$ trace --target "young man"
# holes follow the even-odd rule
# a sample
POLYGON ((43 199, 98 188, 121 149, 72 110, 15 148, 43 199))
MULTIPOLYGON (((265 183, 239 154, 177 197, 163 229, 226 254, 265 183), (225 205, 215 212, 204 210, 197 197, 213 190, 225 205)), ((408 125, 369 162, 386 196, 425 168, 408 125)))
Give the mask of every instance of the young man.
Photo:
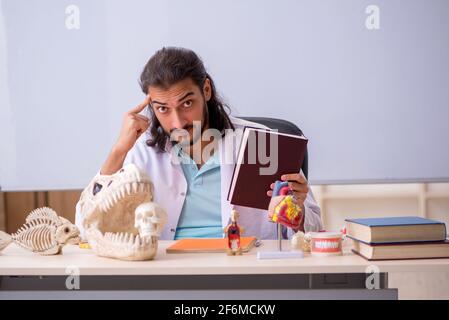
MULTIPOLYGON (((160 239, 176 239, 188 237, 223 237, 223 227, 228 225, 232 208, 227 198, 227 192, 231 181, 234 165, 229 159, 235 159, 244 126, 266 128, 259 124, 231 117, 226 113, 224 104, 217 94, 213 80, 207 72, 200 58, 192 50, 171 47, 159 50, 150 58, 141 75, 141 86, 146 98, 142 103, 125 113, 119 138, 101 169, 100 175, 111 175, 128 163, 133 163, 147 172, 154 185, 154 201, 164 208, 170 216, 160 239), (205 139, 205 133, 212 133, 205 139), (145 111, 151 115, 144 115, 145 111)), ((320 210, 315 201, 306 179, 301 173, 286 174, 281 178, 292 181, 289 184, 297 202, 305 216, 298 229, 304 231, 318 231, 322 229, 320 210)), ((236 207, 240 215, 239 224, 246 229, 246 234, 265 239, 276 239, 276 224, 268 222, 267 210, 236 207)), ((77 213, 77 225, 81 224, 81 216, 77 213)), ((267 196, 271 196, 273 190, 267 190, 267 196)))

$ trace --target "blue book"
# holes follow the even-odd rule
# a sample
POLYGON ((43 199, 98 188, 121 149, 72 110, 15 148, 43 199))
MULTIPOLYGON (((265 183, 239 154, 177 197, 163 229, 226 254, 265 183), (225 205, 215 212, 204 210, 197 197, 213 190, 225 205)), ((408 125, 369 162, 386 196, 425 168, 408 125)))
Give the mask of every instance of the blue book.
POLYGON ((405 216, 403 217, 371 218, 357 219, 346 219, 346 231, 349 238, 369 244, 405 243, 410 242, 419 242, 442 241, 446 240, 446 225, 442 222, 414 216, 405 216))

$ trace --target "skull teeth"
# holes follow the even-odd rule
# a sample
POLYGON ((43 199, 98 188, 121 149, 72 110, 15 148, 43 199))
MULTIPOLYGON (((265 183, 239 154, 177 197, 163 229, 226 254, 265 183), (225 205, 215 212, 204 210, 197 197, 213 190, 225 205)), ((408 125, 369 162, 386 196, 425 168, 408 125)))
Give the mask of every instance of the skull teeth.
POLYGON ((146 248, 150 245, 154 245, 154 238, 150 236, 146 236, 134 235, 131 233, 118 233, 106 232, 102 238, 111 244, 110 245, 120 246, 124 246, 131 250, 141 249, 146 248))
POLYGON ((119 201, 126 196, 133 193, 150 193, 150 185, 145 182, 133 182, 124 185, 120 187, 107 196, 100 207, 101 210, 105 212, 112 208, 119 201))
POLYGON ((131 233, 128 241, 128 245, 133 245, 134 243, 134 235, 132 234, 131 233))
POLYGON ((109 210, 113 205, 114 200, 112 198, 108 198, 107 201, 107 205, 109 210))
POLYGON ((137 247, 140 246, 141 242, 140 244, 140 237, 138 234, 135 239, 134 245, 137 247))

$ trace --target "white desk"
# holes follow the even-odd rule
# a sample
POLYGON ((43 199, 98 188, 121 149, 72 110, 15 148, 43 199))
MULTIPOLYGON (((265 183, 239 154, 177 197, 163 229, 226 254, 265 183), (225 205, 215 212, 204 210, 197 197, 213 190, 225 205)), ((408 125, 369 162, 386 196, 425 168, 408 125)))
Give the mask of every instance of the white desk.
MULTIPOLYGON (((0 254, 0 298, 6 299, 11 297, 86 298, 106 297, 113 298, 212 299, 260 299, 273 299, 273 291, 279 299, 294 298, 397 298, 397 289, 388 289, 388 272, 416 272, 425 270, 430 272, 449 271, 449 259, 437 259, 369 262, 350 252, 350 248, 344 247, 344 256, 322 257, 314 257, 307 253, 303 259, 270 260, 258 260, 256 256, 258 250, 276 250, 277 241, 263 241, 261 246, 241 256, 228 256, 224 253, 204 254, 166 254, 165 249, 172 241, 160 241, 156 260, 140 262, 130 262, 98 257, 91 250, 81 249, 76 246, 65 246, 62 255, 52 256, 42 256, 28 252, 12 244, 0 254), (367 290, 365 284, 367 268, 373 265, 378 267, 380 278, 380 290, 367 290), (67 290, 65 284, 67 278, 73 270, 80 273, 80 290, 67 290), (122 290, 128 290, 125 295, 122 290)), ((288 248, 289 244, 286 240, 282 247, 288 248)))

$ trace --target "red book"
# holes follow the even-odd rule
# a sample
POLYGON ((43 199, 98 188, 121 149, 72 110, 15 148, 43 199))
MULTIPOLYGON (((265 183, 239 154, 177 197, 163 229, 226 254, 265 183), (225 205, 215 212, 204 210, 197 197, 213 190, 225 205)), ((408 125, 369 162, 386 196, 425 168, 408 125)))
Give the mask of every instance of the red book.
POLYGON ((277 180, 281 180, 282 174, 299 173, 304 159, 308 140, 303 136, 291 135, 268 130, 246 127, 242 139, 227 199, 234 205, 249 207, 267 210, 270 200, 266 193, 270 189, 270 185, 277 180))

